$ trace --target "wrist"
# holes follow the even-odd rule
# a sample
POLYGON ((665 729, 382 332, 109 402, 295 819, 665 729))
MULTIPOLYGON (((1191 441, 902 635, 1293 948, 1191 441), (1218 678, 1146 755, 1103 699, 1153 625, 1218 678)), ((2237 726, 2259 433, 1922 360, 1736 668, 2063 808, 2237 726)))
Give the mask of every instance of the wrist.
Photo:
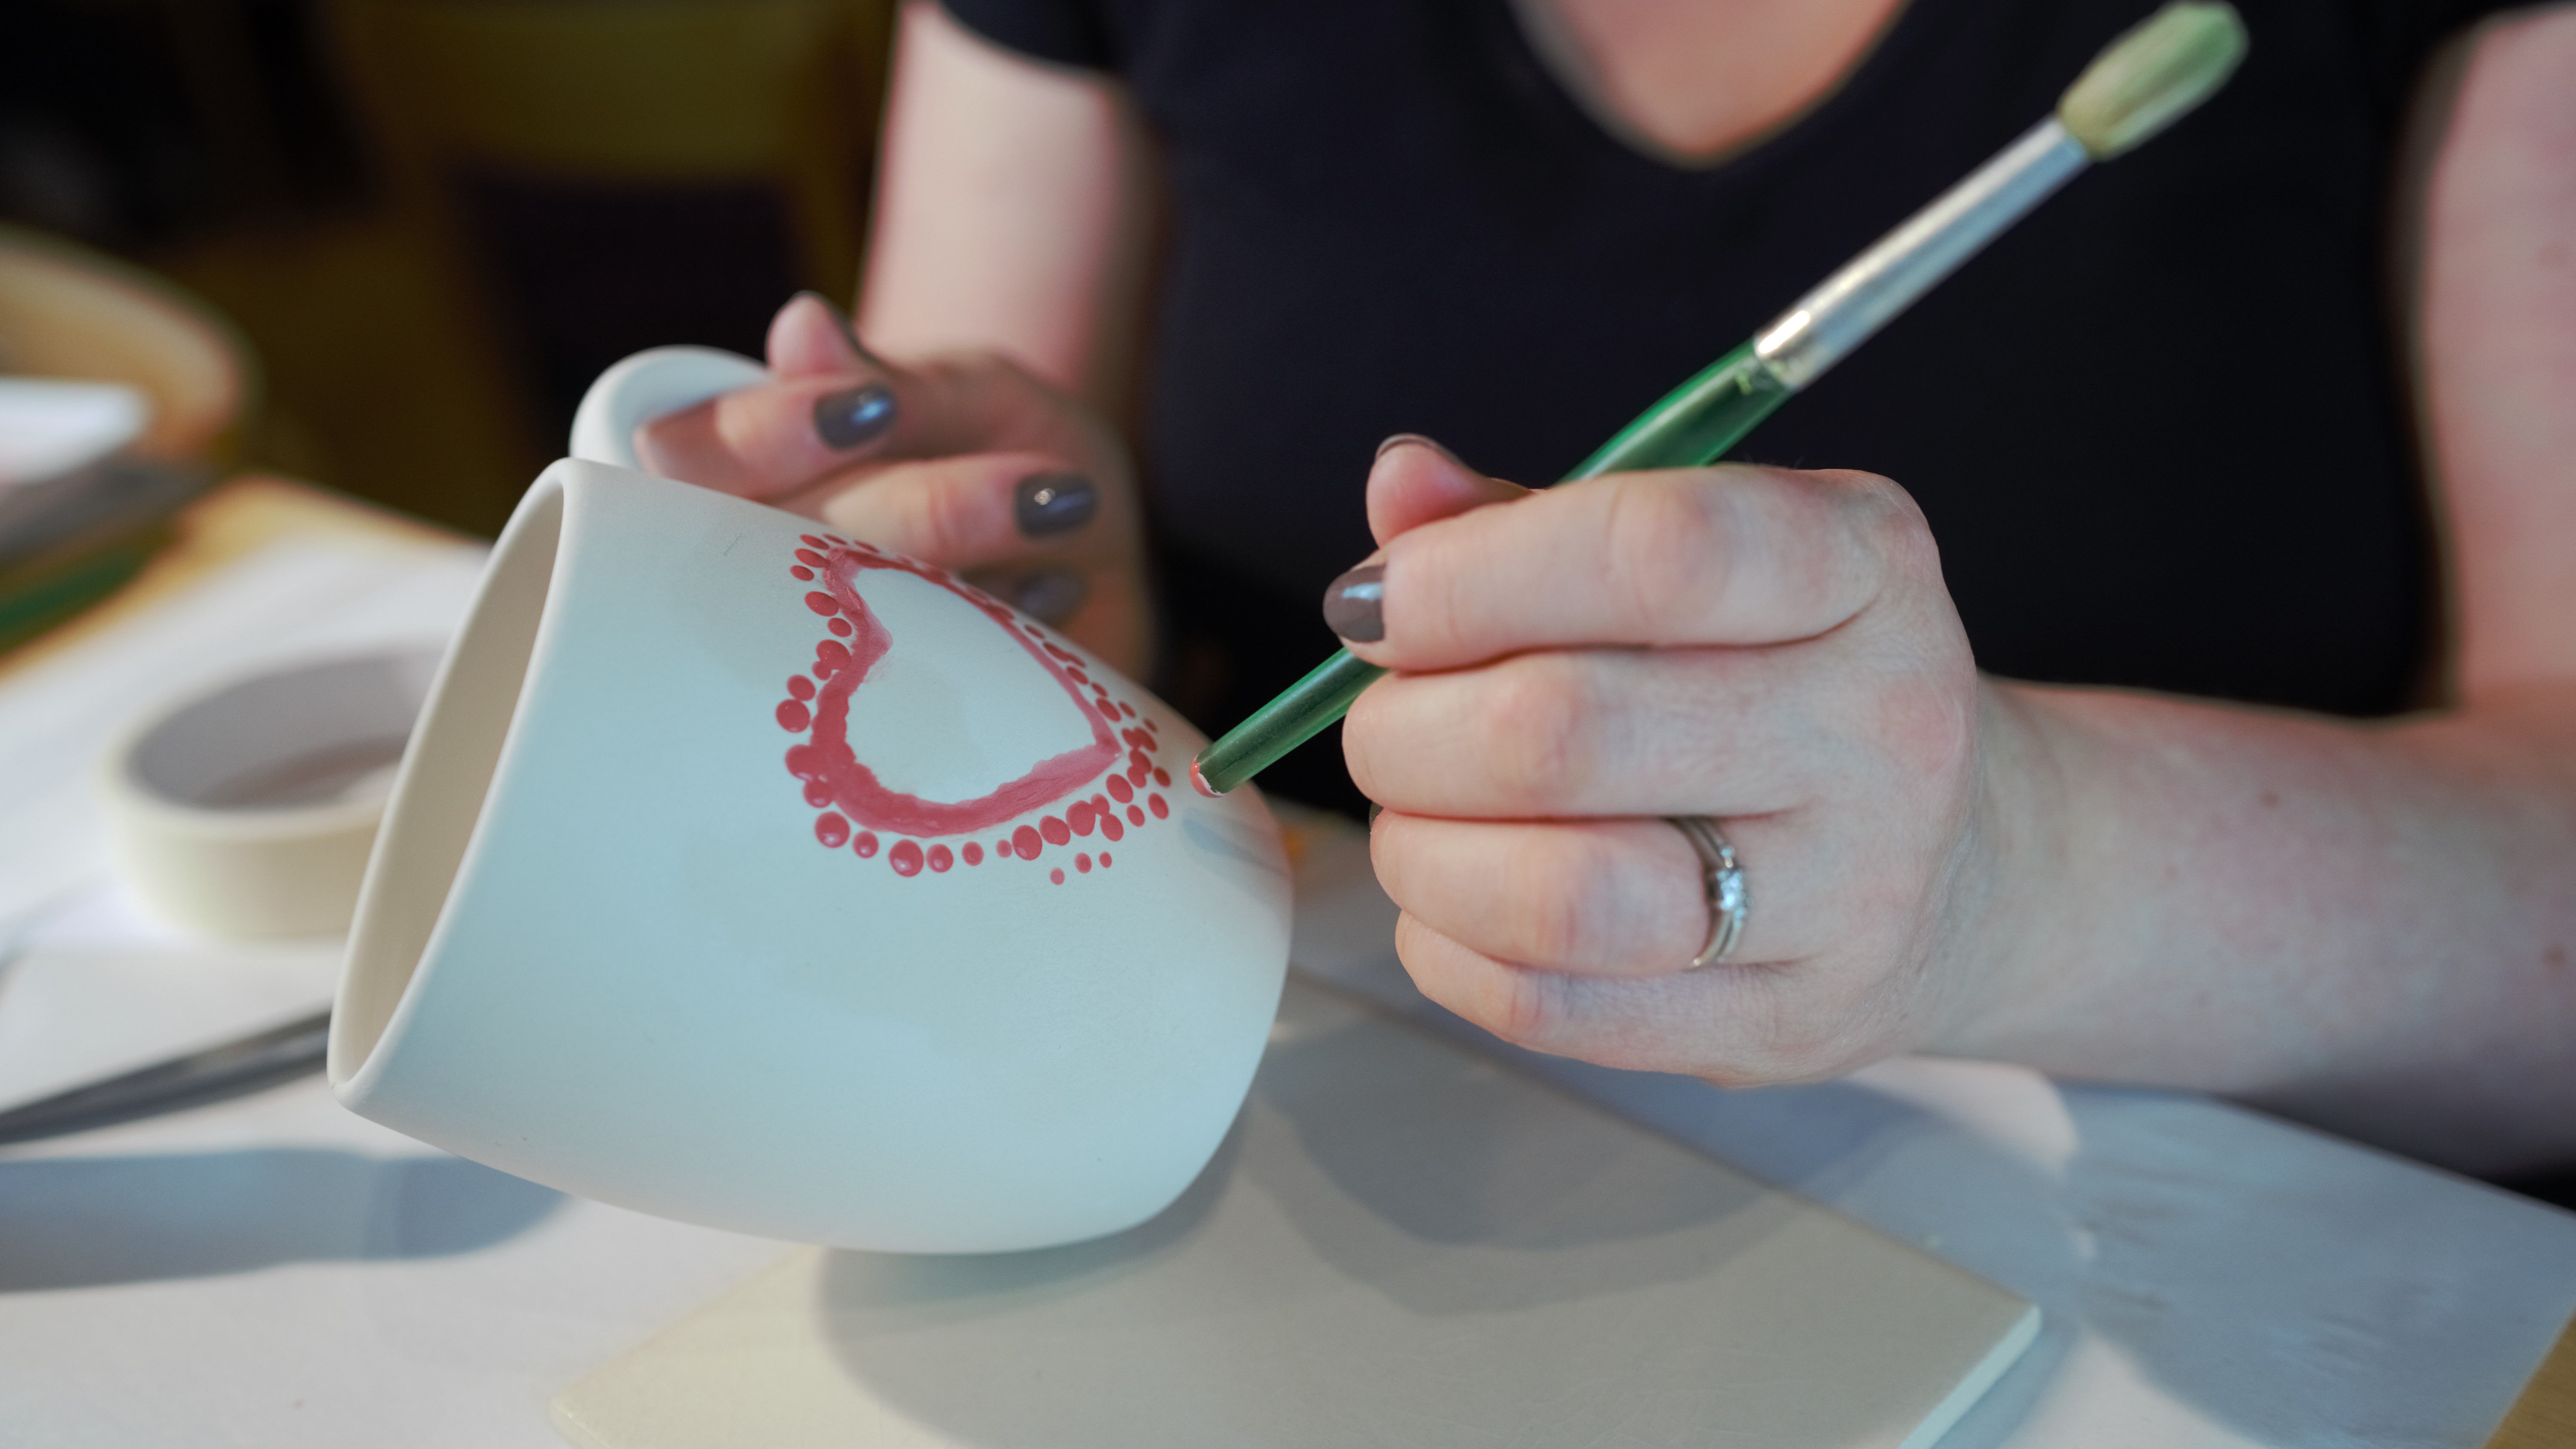
POLYGON ((2009 1059, 2035 1019, 2046 1012, 2052 984, 2069 959, 2077 909, 2070 865, 2075 815, 2068 729, 2031 691, 1981 675, 1979 683, 1979 756, 1961 846, 1941 901, 1930 966, 1949 986, 1945 1009, 1920 1049, 1942 1055, 2009 1059))

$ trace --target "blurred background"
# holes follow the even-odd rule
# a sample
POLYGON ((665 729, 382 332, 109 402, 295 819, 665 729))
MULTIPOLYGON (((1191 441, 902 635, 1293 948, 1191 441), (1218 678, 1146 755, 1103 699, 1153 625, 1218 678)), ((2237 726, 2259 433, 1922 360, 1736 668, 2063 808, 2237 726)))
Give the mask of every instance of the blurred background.
POLYGON ((8 0, 9 43, 0 47, 0 375, 118 376, 152 394, 154 429, 140 451, 221 471, 262 470, 314 480, 437 522, 488 535, 562 443, 581 390, 607 363, 646 345, 696 341, 758 355, 768 315, 800 286, 847 303, 855 282, 889 31, 890 0, 8 0))

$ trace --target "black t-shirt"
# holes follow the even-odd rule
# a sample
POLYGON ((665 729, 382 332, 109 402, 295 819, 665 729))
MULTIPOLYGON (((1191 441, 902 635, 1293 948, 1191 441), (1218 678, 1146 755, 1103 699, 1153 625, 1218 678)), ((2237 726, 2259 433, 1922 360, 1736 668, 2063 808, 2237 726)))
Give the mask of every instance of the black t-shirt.
MULTIPOLYGON (((1176 215, 1153 324, 1143 451, 1185 707, 1219 729, 1331 651, 1316 605, 1326 581, 1370 551, 1361 494, 1375 444, 1397 430, 1434 435, 1482 470, 1531 484, 1555 479, 1635 414, 2045 115, 2087 61, 2156 0, 1913 0, 1842 88, 1776 136, 1719 166, 1692 170, 1647 157, 1604 132, 1539 61, 1505 0, 946 0, 961 21, 1001 45, 1040 59, 1118 73, 1167 149, 1176 215)), ((1890 475, 1921 501, 1981 666, 2012 678, 2143 687, 2355 714, 2396 711, 2417 697, 2437 630, 2427 522, 2410 440, 2386 257, 2395 134, 2422 60, 2476 5, 2239 0, 2253 47, 2232 85, 2166 136, 2081 178, 1763 426, 1737 457, 1890 475)), ((1333 793, 1338 758, 1315 750, 1279 782, 1309 796, 1333 793)))

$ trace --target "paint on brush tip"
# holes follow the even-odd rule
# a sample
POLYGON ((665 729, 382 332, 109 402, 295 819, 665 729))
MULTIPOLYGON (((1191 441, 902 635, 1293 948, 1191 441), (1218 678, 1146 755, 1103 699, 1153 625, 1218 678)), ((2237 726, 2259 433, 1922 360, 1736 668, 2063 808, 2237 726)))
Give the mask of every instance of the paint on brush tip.
POLYGON ((1189 779, 1198 793, 1207 798, 1220 798, 1221 792, 1211 787, 1201 772, 1199 761, 1195 758, 1191 761, 1188 772, 1189 779))

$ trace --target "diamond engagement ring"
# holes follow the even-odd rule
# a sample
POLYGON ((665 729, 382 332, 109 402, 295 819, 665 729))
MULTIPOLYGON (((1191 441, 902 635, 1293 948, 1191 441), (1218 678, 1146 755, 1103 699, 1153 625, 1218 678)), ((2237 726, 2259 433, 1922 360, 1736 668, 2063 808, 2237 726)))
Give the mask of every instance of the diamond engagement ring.
POLYGON ((1688 841, 1701 860, 1704 894, 1710 918, 1709 934, 1700 952, 1689 962, 1689 969, 1697 969, 1726 961, 1742 934, 1749 909, 1745 879, 1732 848, 1709 817, 1679 816, 1666 818, 1688 841))

